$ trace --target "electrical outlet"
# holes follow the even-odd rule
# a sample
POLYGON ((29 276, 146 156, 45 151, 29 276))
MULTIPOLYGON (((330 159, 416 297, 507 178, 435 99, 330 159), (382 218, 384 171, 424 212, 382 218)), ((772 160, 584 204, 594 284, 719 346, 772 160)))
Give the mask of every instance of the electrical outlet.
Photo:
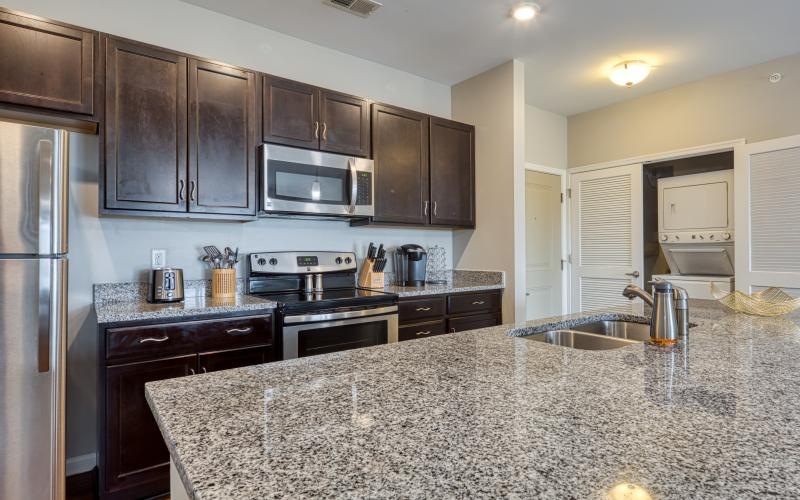
POLYGON ((151 267, 154 269, 162 268, 166 267, 166 249, 151 249, 151 267))

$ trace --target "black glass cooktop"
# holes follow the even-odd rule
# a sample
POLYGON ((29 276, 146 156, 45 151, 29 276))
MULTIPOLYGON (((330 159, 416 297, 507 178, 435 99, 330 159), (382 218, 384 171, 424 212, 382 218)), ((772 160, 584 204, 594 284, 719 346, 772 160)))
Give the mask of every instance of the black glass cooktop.
POLYGON ((361 306, 375 306, 383 304, 395 304, 398 298, 396 294, 386 293, 381 291, 353 288, 351 289, 338 289, 328 290, 318 293, 295 292, 261 293, 259 295, 277 302, 279 309, 288 312, 318 311, 331 309, 350 308, 361 306))

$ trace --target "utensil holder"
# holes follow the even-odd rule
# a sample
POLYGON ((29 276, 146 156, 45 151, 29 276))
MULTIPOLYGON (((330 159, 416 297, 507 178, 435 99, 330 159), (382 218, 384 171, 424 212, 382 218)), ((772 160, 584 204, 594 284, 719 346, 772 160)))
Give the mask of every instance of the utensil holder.
POLYGON ((212 269, 211 292, 212 298, 223 299, 228 299, 236 297, 236 269, 231 268, 229 269, 212 269))
POLYGON ((379 289, 384 289, 384 272, 376 272, 372 270, 375 261, 370 259, 365 259, 360 270, 358 280, 358 286, 362 288, 379 289))

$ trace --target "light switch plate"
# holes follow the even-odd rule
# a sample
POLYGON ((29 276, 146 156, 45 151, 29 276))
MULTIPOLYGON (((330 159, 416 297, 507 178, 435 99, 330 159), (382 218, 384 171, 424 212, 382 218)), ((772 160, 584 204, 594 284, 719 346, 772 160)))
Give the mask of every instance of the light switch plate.
POLYGON ((166 267, 166 249, 151 249, 151 268, 154 269, 162 268, 166 267))

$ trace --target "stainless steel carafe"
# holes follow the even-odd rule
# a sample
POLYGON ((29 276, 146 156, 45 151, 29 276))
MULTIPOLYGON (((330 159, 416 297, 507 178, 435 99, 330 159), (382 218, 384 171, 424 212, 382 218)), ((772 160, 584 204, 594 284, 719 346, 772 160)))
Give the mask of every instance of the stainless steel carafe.
POLYGON ((673 345, 677 343, 679 334, 678 329, 678 322, 676 318, 674 291, 672 284, 665 281, 657 281, 649 283, 653 286, 653 310, 650 327, 650 338, 651 342, 661 345, 673 345))

